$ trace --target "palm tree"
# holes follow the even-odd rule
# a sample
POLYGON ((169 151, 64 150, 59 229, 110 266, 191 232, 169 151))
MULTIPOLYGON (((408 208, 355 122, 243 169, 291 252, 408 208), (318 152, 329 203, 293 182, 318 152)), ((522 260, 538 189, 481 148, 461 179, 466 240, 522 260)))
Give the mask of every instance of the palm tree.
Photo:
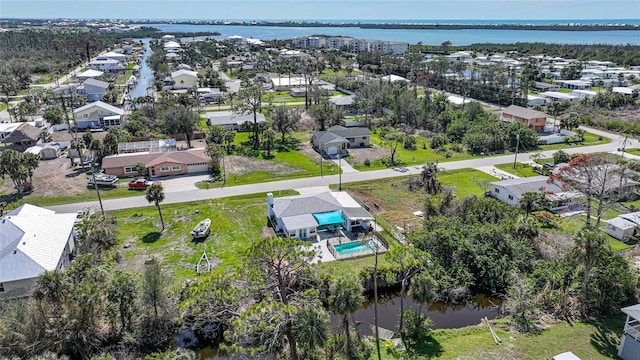
POLYGON ((587 309, 588 285, 589 287, 591 269, 597 261, 603 247, 604 249, 605 239, 601 232, 596 228, 586 227, 577 233, 574 239, 575 243, 573 250, 573 255, 583 266, 583 276, 581 310, 583 315, 586 315, 587 309))
POLYGON ((145 196, 149 203, 154 203, 159 213, 160 218, 162 226, 161 232, 165 231, 165 226, 161 212, 160 203, 164 200, 165 196, 163 190, 162 185, 155 183, 147 188, 145 196))
POLYGON ((349 316, 353 314, 361 307, 363 301, 362 290, 363 292, 362 286, 354 276, 345 276, 338 279, 331 285, 329 303, 336 314, 342 315, 343 319, 342 321, 346 337, 346 352, 347 356, 351 356, 353 353, 350 330, 349 316))
POLYGON ((301 308, 296 316, 293 330, 295 336, 305 347, 303 358, 307 359, 309 356, 308 351, 324 347, 328 337, 328 327, 329 319, 328 315, 323 309, 310 306, 301 308))

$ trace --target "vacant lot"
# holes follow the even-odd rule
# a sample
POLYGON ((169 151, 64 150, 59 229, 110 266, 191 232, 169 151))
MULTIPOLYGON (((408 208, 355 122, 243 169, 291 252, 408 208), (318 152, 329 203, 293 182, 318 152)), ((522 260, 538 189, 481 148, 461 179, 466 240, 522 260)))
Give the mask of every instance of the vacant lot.
MULTIPOLYGON (((414 212, 423 210, 426 193, 420 188, 417 175, 405 177, 392 178, 352 183, 342 186, 348 192, 356 197, 373 212, 387 220, 391 225, 405 229, 422 229, 422 218, 413 215, 414 212)), ((442 185, 453 187, 455 196, 461 198, 471 195, 482 196, 484 192, 483 183, 499 180, 497 178, 480 171, 472 169, 461 169, 457 170, 438 172, 438 178, 442 185)))
MULTIPOLYGON (((118 243, 125 260, 117 266, 124 268, 141 269, 146 259, 156 256, 172 271, 177 282, 196 276, 195 267, 206 248, 207 255, 214 266, 214 271, 223 272, 234 268, 239 264, 239 260, 252 241, 260 237, 263 228, 267 225, 266 210, 266 193, 189 203, 161 205, 166 228, 164 232, 160 234, 161 226, 158 211, 152 206, 142 208, 114 211, 118 224, 118 243), (202 242, 193 242, 189 232, 204 218, 211 219, 210 235, 202 242)), ((284 196, 298 193, 291 191, 283 191, 273 194, 277 196, 284 196)))

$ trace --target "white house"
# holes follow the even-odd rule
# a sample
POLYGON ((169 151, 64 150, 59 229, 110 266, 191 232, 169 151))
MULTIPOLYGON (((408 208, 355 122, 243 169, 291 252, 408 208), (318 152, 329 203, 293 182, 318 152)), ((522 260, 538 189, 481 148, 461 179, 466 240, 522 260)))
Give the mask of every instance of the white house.
POLYGON ((617 355, 624 360, 635 360, 640 359, 640 304, 631 306, 620 309, 626 315, 627 315, 621 338, 620 347, 617 355))
POLYGON ((603 228, 604 232, 619 240, 625 241, 632 238, 635 234, 637 229, 640 224, 640 212, 634 212, 620 215, 615 218, 603 221, 605 224, 603 228))
POLYGON ((113 52, 109 52, 101 54, 94 59, 97 60, 106 60, 110 59, 115 60, 122 63, 126 62, 127 58, 125 54, 115 52, 111 51, 113 52))
POLYGON ((573 95, 581 99, 587 98, 585 99, 590 99, 597 95, 597 92, 589 90, 573 90, 572 92, 572 96, 573 95))
MULTIPOLYGON (((221 111, 217 112, 211 112, 207 113, 208 123, 209 126, 216 125, 220 126, 224 129, 230 129, 240 131, 245 130, 244 126, 250 125, 254 123, 253 113, 249 112, 249 113, 240 112, 240 113, 229 111, 221 111)), ((256 113, 256 123, 265 123, 266 119, 264 115, 260 113, 256 113)))
POLYGON ((104 74, 104 72, 97 70, 89 69, 76 75, 78 81, 82 82, 88 79, 93 78, 91 79, 96 79, 100 77, 104 74))
POLYGON ((171 77, 173 82, 173 89, 186 89, 198 86, 198 76, 197 72, 188 70, 181 69, 171 73, 171 77))
POLYGON ((538 192, 544 194, 549 200, 560 201, 582 196, 579 192, 571 191, 566 191, 560 186, 554 182, 548 183, 548 176, 537 176, 532 177, 506 180, 488 183, 490 187, 488 195, 508 204, 515 207, 519 206, 522 196, 528 192, 538 192))
POLYGON ((105 72, 113 72, 119 69, 122 65, 119 61, 112 59, 107 59, 103 60, 94 60, 89 63, 89 68, 95 70, 97 70, 105 72))
POLYGON ((552 91, 546 91, 539 94, 539 95, 543 96, 551 101, 568 101, 572 103, 577 103, 580 99, 580 98, 574 95, 560 92, 552 91))
POLYGON ((66 268, 73 256, 75 248, 74 226, 77 214, 73 213, 65 214, 59 214, 53 211, 28 204, 24 204, 0 218, 0 294, 6 294, 10 296, 26 296, 38 277, 48 271, 52 271, 66 268))
POLYGON ((74 110, 74 122, 79 129, 87 129, 101 127, 119 126, 123 123, 124 110, 97 100, 96 102, 90 103, 74 110))
POLYGON ((346 192, 324 192, 322 193, 275 198, 272 193, 267 193, 267 214, 275 229, 280 235, 296 238, 305 239, 314 238, 319 231, 331 230, 341 228, 351 232, 361 229, 368 230, 374 220, 370 213, 363 208, 346 192))

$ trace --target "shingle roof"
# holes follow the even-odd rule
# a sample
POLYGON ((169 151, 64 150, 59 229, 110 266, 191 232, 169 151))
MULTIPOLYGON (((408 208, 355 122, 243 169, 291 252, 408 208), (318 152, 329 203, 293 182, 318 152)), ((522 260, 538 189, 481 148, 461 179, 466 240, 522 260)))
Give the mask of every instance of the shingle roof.
POLYGON ((370 136, 370 129, 362 127, 350 128, 342 127, 344 126, 335 125, 326 130, 332 133, 343 137, 364 136, 370 136))
MULTIPOLYGON (((210 125, 218 125, 222 126, 227 125, 241 125, 248 122, 253 124, 253 113, 239 113, 228 111, 222 111, 220 112, 211 112, 206 114, 210 125)), ((266 122, 266 119, 264 115, 260 113, 256 113, 256 119, 258 123, 266 122)))
POLYGON ((119 168, 127 166, 134 166, 138 163, 142 163, 148 167, 157 165, 162 163, 169 162, 188 165, 191 164, 200 163, 209 161, 209 157, 205 154, 204 149, 191 149, 191 150, 168 152, 151 153, 147 152, 124 154, 119 154, 105 157, 102 162, 103 169, 119 168))
POLYGON ((507 114, 515 116, 520 118, 527 119, 545 117, 546 119, 547 115, 546 114, 535 110, 522 107, 516 105, 512 105, 503 110, 503 114, 507 114))
POLYGON ((109 83, 91 78, 90 78, 81 83, 84 85, 88 85, 106 89, 108 89, 109 85, 109 83))
POLYGON ((546 192, 556 193, 563 192, 563 190, 557 183, 547 183, 548 180, 548 176, 537 176, 533 177, 514 179, 492 182, 489 184, 496 186, 500 186, 505 188, 514 195, 518 197, 527 192, 539 192, 548 193, 546 192))
POLYGON ((23 123, 16 128, 13 132, 2 141, 4 143, 17 143, 25 141, 35 141, 39 139, 40 134, 41 130, 27 123, 23 123))
POLYGON ((337 200, 328 192, 325 193, 278 198, 274 199, 273 211, 276 216, 281 218, 299 215, 339 210, 341 207, 337 200))

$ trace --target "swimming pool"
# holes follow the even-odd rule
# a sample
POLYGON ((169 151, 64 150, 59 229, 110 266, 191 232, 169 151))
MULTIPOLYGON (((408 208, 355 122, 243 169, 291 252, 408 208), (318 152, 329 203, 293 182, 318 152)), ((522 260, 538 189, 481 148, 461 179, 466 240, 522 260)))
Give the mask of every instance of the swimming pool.
POLYGON ((369 240, 365 242, 361 241, 357 241, 341 244, 332 245, 336 251, 340 255, 349 255, 353 254, 367 251, 372 249, 378 249, 378 245, 374 240, 369 240))

